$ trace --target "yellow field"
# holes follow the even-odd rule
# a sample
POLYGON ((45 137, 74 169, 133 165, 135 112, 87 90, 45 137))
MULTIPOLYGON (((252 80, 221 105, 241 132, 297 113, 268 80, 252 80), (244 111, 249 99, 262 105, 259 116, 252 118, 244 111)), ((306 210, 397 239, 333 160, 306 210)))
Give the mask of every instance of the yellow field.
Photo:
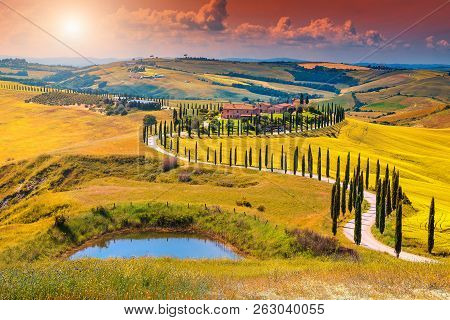
MULTIPOLYGON (((105 155, 103 154, 137 154, 139 145, 138 129, 142 122, 144 112, 133 113, 123 117, 119 116, 107 117, 90 111, 82 107, 61 107, 47 106, 30 103, 22 101, 37 93, 19 92, 8 90, 0 90, 0 146, 0 164, 10 161, 15 161, 39 155, 45 153, 53 153, 57 154, 68 153, 105 155)), ((170 111, 159 111, 153 113, 160 119, 168 119, 170 111)))
MULTIPOLYGON (((16 190, 19 183, 10 187, 3 185, 7 178, 25 172, 25 180, 55 163, 60 166, 38 192, 1 211, 0 216, 0 254, 6 249, 30 241, 47 232, 54 222, 54 212, 62 213, 70 219, 85 213, 93 206, 153 202, 217 206, 231 212, 235 209, 279 227, 310 229, 330 236, 329 198, 331 185, 309 179, 247 170, 190 165, 157 175, 153 181, 142 174, 146 169, 132 163, 123 171, 114 171, 114 165, 107 162, 99 167, 93 163, 95 158, 81 161, 79 157, 65 157, 72 154, 103 155, 156 155, 139 143, 138 134, 144 112, 132 113, 126 116, 107 117, 82 108, 46 106, 22 102, 32 93, 1 90, 0 98, 0 165, 30 158, 28 163, 6 176, 0 174, 0 199, 16 190), (65 169, 84 174, 64 177, 63 184, 72 179, 73 184, 61 189, 44 189, 53 181, 59 181, 65 169), (195 173, 191 182, 181 182, 179 178, 186 171, 195 173), (251 208, 238 207, 236 202, 244 198, 252 204, 251 208), (43 153, 53 154, 41 162, 32 159, 43 153), (36 161, 36 167, 27 166, 36 161)), ((303 255, 293 259, 259 260, 251 257, 238 262, 218 261, 182 261, 170 259, 141 259, 73 262, 54 258, 39 262, 5 266, 0 264, 0 271, 16 285, 0 290, 2 298, 105 298, 216 298, 253 299, 310 298, 449 299, 448 259, 437 265, 417 265, 354 246, 339 231, 338 239, 345 247, 356 249, 360 255, 360 261, 303 255), (141 279, 157 279, 158 288, 149 289, 141 279), (62 281, 53 281, 58 274, 62 281)), ((223 141, 224 163, 228 158, 227 149, 236 145, 253 147, 254 166, 257 164, 258 148, 268 142, 278 168, 280 143, 290 152, 298 145, 304 153, 310 143, 316 156, 317 147, 321 146, 324 165, 327 146, 331 150, 333 170, 337 154, 342 155, 341 168, 345 168, 346 151, 351 150, 353 165, 358 151, 362 153, 364 168, 366 155, 397 165, 401 172, 401 184, 419 212, 405 219, 405 241, 426 241, 423 226, 430 195, 436 195, 438 228, 435 251, 448 250, 449 216, 443 216, 450 206, 449 199, 447 144, 450 131, 381 126, 348 119, 337 137, 293 137, 200 139, 200 145, 217 149, 219 141, 223 141)), ((159 120, 169 120, 171 111, 152 112, 159 120)), ((182 146, 194 147, 195 140, 183 139, 182 146)), ((422 246, 416 250, 424 255, 422 246)), ((202 147, 199 155, 205 156, 202 147)))
POLYGON ((234 157, 234 148, 238 147, 238 163, 243 164, 245 149, 253 148, 253 166, 258 166, 259 149, 263 150, 263 160, 266 143, 269 145, 269 154, 274 154, 274 167, 280 168, 281 145, 288 154, 288 166, 292 169, 292 157, 294 149, 298 146, 302 154, 306 154, 308 145, 312 145, 314 156, 314 168, 317 168, 317 150, 320 146, 322 150, 322 175, 325 171, 326 148, 329 148, 331 153, 331 170, 334 176, 337 155, 341 156, 341 176, 344 172, 347 152, 351 152, 352 168, 356 163, 358 153, 361 153, 362 168, 365 168, 367 158, 371 158, 371 185, 374 186, 376 160, 379 159, 384 173, 384 166, 389 163, 391 171, 394 165, 400 170, 401 184, 408 197, 412 200, 416 213, 404 219, 404 234, 407 241, 421 243, 422 254, 426 243, 427 232, 425 226, 428 216, 428 207, 433 195, 436 199, 436 207, 438 224, 436 238, 436 245, 437 251, 450 251, 450 245, 450 183, 449 160, 450 148, 448 142, 450 138, 450 129, 431 129, 384 126, 367 123, 352 119, 348 119, 348 124, 342 128, 337 138, 329 137, 281 137, 261 138, 257 137, 197 139, 182 139, 180 146, 180 153, 184 153, 184 146, 191 150, 192 160, 196 141, 199 141, 199 156, 203 161, 206 157, 207 147, 210 147, 210 161, 213 161, 213 153, 215 149, 219 152, 220 141, 223 145, 224 158, 223 162, 227 164, 229 160, 229 149, 232 148, 234 157))

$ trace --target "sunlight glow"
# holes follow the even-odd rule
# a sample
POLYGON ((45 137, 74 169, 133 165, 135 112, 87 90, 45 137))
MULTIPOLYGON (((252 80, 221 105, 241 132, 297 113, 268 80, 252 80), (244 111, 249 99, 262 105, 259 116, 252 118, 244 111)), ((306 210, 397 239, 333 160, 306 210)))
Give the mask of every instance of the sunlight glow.
POLYGON ((70 19, 65 20, 63 24, 63 28, 66 34, 70 36, 79 36, 82 32, 82 25, 80 21, 74 18, 70 18, 70 19))

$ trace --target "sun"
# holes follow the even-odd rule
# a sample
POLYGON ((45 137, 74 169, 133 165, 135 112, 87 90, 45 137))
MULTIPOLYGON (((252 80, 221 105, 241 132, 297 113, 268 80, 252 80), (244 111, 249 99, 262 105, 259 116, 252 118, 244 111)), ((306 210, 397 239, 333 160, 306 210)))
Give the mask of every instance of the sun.
POLYGON ((81 35, 83 27, 82 28, 82 24, 80 20, 75 18, 69 18, 63 22, 63 29, 66 35, 71 36, 77 36, 81 35))

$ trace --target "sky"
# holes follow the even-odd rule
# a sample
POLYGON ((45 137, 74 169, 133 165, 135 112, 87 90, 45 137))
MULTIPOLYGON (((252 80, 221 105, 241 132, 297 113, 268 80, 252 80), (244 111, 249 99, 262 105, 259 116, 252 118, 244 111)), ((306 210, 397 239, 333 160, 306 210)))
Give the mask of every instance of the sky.
POLYGON ((87 57, 128 59, 134 57, 178 57, 185 54, 196 57, 225 58, 238 57, 260 59, 282 57, 313 61, 400 63, 450 63, 450 0, 337 0, 333 1, 317 0, 310 1, 296 0, 138 0, 79 0, 75 1, 59 0, 0 0, 0 55, 41 58, 56 57, 75 57, 80 54, 87 57))

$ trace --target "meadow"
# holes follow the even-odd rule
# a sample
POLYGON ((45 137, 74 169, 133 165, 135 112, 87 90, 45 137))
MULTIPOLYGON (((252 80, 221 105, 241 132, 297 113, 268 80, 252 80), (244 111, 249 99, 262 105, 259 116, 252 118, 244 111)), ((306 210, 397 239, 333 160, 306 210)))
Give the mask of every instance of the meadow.
POLYGON ((269 158, 274 155, 274 168, 281 168, 281 148, 288 155, 288 169, 292 171, 294 150, 298 147, 301 154, 305 155, 311 145, 314 156, 314 168, 317 168, 317 153, 320 146, 322 154, 322 175, 326 164, 326 150, 330 149, 331 165, 331 176, 335 176, 337 156, 341 157, 341 177, 344 173, 347 155, 350 151, 352 168, 356 165, 358 155, 361 154, 362 168, 365 168, 367 158, 370 158, 370 186, 374 187, 376 161, 380 160, 382 172, 388 163, 392 171, 394 165, 400 172, 402 188, 411 200, 414 208, 413 212, 404 219, 405 245, 416 252, 425 253, 427 234, 426 225, 431 197, 436 197, 436 206, 439 218, 436 239, 436 248, 438 252, 447 254, 450 249, 450 235, 448 231, 450 226, 450 218, 447 213, 450 209, 450 202, 448 196, 450 190, 448 168, 450 164, 448 157, 450 150, 447 142, 450 136, 450 129, 435 130, 431 129, 383 126, 368 123, 353 119, 347 119, 346 124, 335 129, 334 135, 328 127, 324 129, 327 133, 313 137, 292 135, 276 137, 232 137, 192 139, 184 138, 180 139, 180 152, 183 156, 185 146, 194 155, 195 144, 198 143, 198 158, 205 161, 207 157, 206 153, 210 150, 210 162, 214 161, 212 155, 214 151, 220 152, 220 143, 224 151, 223 163, 228 165, 230 148, 234 157, 234 148, 238 149, 238 165, 244 165, 245 152, 252 148, 253 156, 253 166, 258 167, 259 150, 262 150, 262 158, 265 159, 266 144, 269 151, 269 158))
MULTIPOLYGON (((217 167, 181 162, 177 168, 164 170, 162 156, 142 144, 139 134, 143 116, 150 113, 160 120, 169 120, 172 111, 136 112, 123 116, 107 117, 79 107, 48 106, 22 102, 37 93, 0 90, 0 198, 9 200, 0 204, 0 298, 5 299, 227 299, 302 299, 364 299, 448 299, 450 294, 448 258, 433 256, 442 263, 430 265, 413 264, 355 246, 340 233, 332 239, 329 206, 331 185, 307 178, 259 172, 242 168, 217 167), (231 244, 247 257, 239 261, 185 261, 173 259, 89 260, 67 261, 67 253, 90 240, 109 232, 130 228, 174 227, 161 223, 161 217, 181 228, 191 228, 231 244), (331 253, 317 254, 316 248, 298 246, 298 239, 287 230, 310 230, 327 244, 333 244, 331 253), (357 255, 335 255, 339 247, 357 255), (56 217, 66 217, 62 229, 56 226, 56 217)), ((424 255, 426 211, 431 195, 435 195, 439 225, 436 235, 436 253, 448 253, 448 199, 447 144, 449 131, 382 126, 349 119, 337 126, 291 136, 182 139, 182 145, 192 150, 199 143, 200 157, 204 157, 206 148, 217 149, 220 143, 226 148, 252 146, 256 163, 257 150, 267 144, 277 160, 282 148, 289 154, 298 145, 303 155, 310 144, 313 149, 316 163, 317 147, 322 147, 322 160, 325 161, 326 149, 330 148, 333 177, 337 155, 341 155, 341 169, 344 170, 347 152, 351 151, 353 165, 360 151, 364 168, 366 156, 371 156, 373 174, 375 159, 379 158, 383 166, 388 163, 400 169, 401 182, 415 209, 404 220, 405 249, 424 255)), ((308 237, 301 244, 313 244, 308 237)), ((383 241, 391 241, 388 231, 383 241)))

